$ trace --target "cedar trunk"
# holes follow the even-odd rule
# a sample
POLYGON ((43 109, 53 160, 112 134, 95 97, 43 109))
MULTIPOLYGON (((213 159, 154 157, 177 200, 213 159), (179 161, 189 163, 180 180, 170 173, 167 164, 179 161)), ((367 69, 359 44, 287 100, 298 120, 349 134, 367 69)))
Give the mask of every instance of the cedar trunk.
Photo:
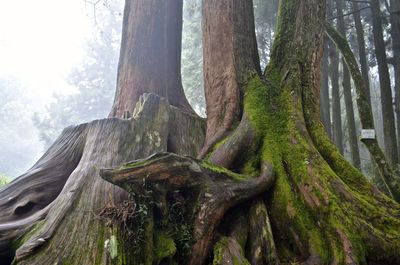
POLYGON ((131 116, 139 97, 144 93, 154 93, 167 99, 170 104, 190 113, 194 113, 184 94, 181 79, 181 46, 182 24, 182 8, 183 4, 182 0, 171 0, 167 1, 149 0, 144 1, 136 0, 127 0, 125 3, 121 45, 117 81, 117 87, 113 106, 109 116, 122 118, 124 115, 131 116))

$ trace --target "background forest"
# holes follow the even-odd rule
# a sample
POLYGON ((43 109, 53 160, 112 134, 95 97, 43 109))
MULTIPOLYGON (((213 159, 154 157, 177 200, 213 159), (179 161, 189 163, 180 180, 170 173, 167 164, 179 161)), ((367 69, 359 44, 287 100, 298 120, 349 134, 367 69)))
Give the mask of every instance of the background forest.
MULTIPOLYGON (((121 30, 123 1, 101 1, 96 4, 83 0, 90 27, 85 38, 84 50, 78 64, 73 67, 65 79, 72 92, 65 93, 62 88, 50 92, 47 100, 43 100, 28 83, 16 74, 10 74, 5 71, 0 71, 0 119, 3 125, 0 135, 0 174, 11 179, 17 176, 31 165, 55 139, 65 127, 107 116, 114 96, 121 30)), ((368 152, 359 140, 361 131, 357 108, 355 103, 356 93, 334 45, 327 41, 325 52, 321 96, 321 114, 329 135, 348 160, 370 177, 374 177, 374 168, 368 152)), ((349 40, 354 53, 362 57, 360 62, 366 64, 363 73, 369 79, 370 97, 375 123, 376 133, 381 146, 385 146, 382 113, 381 89, 385 89, 384 78, 380 81, 380 72, 377 57, 382 54, 376 47, 378 40, 374 39, 374 19, 370 8, 374 1, 357 3, 341 0, 330 0, 328 10, 328 18, 349 40)), ((198 114, 205 116, 205 104, 203 88, 202 67, 201 20, 201 0, 185 0, 183 12, 182 70, 183 84, 187 98, 198 114)), ((398 111, 395 84, 400 77, 395 75, 394 31, 390 23, 394 1, 376 1, 379 5, 379 25, 382 29, 383 52, 388 70, 390 100, 388 104, 384 104, 394 115, 398 111)), ((274 34, 277 5, 278 0, 254 0, 256 32, 262 68, 266 65, 274 34)), ((390 116, 385 115, 385 121, 392 123, 390 128, 395 128, 396 120, 390 120, 390 116)), ((392 134, 392 143, 397 143, 396 136, 392 134)))

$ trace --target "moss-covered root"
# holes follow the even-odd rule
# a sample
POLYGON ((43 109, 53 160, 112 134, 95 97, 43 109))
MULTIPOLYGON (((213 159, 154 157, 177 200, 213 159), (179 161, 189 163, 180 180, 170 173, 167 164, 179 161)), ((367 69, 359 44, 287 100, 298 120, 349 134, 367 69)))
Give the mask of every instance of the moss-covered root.
POLYGON ((304 87, 302 92, 297 89, 303 84, 296 72, 287 71, 284 81, 280 73, 272 68, 268 70, 268 77, 271 83, 266 85, 256 77, 246 91, 244 104, 246 112, 258 135, 263 135, 262 158, 272 163, 277 175, 272 194, 268 195, 267 205, 279 258, 283 262, 303 262, 307 264, 365 264, 369 263, 386 264, 400 264, 400 205, 384 195, 369 183, 362 174, 348 164, 342 156, 324 156, 320 151, 320 147, 313 137, 313 129, 306 125, 305 118, 309 102, 302 97, 308 91, 304 87))
POLYGON ((238 241, 230 237, 223 237, 214 245, 214 250, 213 265, 250 265, 249 261, 245 257, 244 252, 238 241))
POLYGON ((268 213, 265 205, 263 201, 260 199, 253 202, 249 210, 248 215, 249 228, 248 251, 247 256, 252 265, 272 264, 279 264, 279 262, 277 254, 268 213))
POLYGON ((202 265, 207 257, 211 249, 213 240, 218 226, 227 211, 236 205, 265 192, 271 187, 275 180, 275 175, 273 170, 271 164, 265 162, 261 164, 260 176, 256 178, 248 178, 247 176, 234 173, 224 168, 202 162, 189 157, 184 157, 169 153, 159 153, 142 160, 130 163, 121 168, 113 169, 105 169, 100 171, 100 175, 106 180, 119 186, 132 193, 139 194, 143 191, 143 185, 151 191, 156 192, 163 190, 168 193, 173 193, 177 191, 184 191, 188 193, 196 194, 197 198, 193 223, 193 236, 194 242, 188 260, 188 264, 193 265, 202 265))
POLYGON ((154 235, 154 253, 155 259, 154 263, 156 264, 160 264, 160 262, 165 261, 171 261, 177 250, 174 240, 166 233, 162 231, 156 231, 154 235))

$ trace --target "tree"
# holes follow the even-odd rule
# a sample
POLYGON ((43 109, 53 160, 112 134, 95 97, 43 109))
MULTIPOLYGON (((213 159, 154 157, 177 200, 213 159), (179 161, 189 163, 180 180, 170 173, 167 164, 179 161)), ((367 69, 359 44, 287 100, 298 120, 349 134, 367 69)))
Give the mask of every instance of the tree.
POLYGON ((194 113, 184 94, 181 79, 181 44, 182 24, 182 0, 166 1, 163 5, 156 1, 152 1, 143 7, 143 3, 136 1, 126 1, 124 11, 124 25, 122 35, 121 49, 118 69, 117 88, 115 98, 110 117, 123 117, 125 112, 132 114, 139 97, 144 93, 155 93, 169 100, 171 104, 184 110, 190 113, 194 113), (158 27, 154 27, 155 24, 162 26, 158 27), (132 85, 136 86, 132 89, 132 85))
POLYGON ((379 0, 371 0, 373 28, 373 33, 375 49, 375 53, 378 66, 380 88, 381 94, 381 99, 383 122, 384 136, 385 152, 392 165, 396 166, 398 162, 398 156, 395 124, 392 93, 390 79, 386 54, 386 50, 383 35, 381 13, 379 0))
MULTIPOLYGON (((399 204, 383 194, 368 182, 362 174, 348 163, 329 140, 320 121, 319 101, 320 73, 325 25, 325 0, 281 0, 277 30, 270 61, 264 76, 260 73, 251 0, 203 0, 203 38, 208 126, 202 160, 179 155, 197 153, 201 136, 188 129, 202 121, 169 105, 167 101, 153 94, 141 96, 131 120, 111 118, 68 129, 58 141, 65 143, 65 149, 56 143, 30 174, 43 174, 52 156, 73 161, 67 171, 63 162, 55 173, 72 171, 60 195, 41 211, 35 201, 7 194, 17 182, 23 183, 24 176, 0 190, 0 195, 11 197, 8 208, 1 208, 1 215, 14 218, 19 213, 29 217, 0 226, 3 236, 0 244, 3 253, 16 233, 30 231, 15 254, 20 264, 51 264, 55 263, 90 264, 96 263, 143 264, 202 264, 212 260, 214 264, 252 263, 257 264, 300 262, 307 264, 400 264, 399 204), (127 193, 98 178, 98 166, 107 168, 99 171, 102 178, 121 187, 130 193, 132 199, 115 208, 118 197, 127 193), (104 205, 102 216, 111 217, 110 224, 90 213, 104 205), (123 161, 153 153, 162 152, 152 156, 121 165, 123 161), (29 221, 35 226, 17 229, 29 221), (46 218, 37 225, 36 221, 47 212, 46 218)), ((152 1, 142 1, 136 8, 146 8, 152 1)), ((125 113, 125 109, 117 108, 116 113, 125 113)), ((158 10, 166 6, 159 3, 158 10)))
POLYGON ((397 138, 398 146, 398 150, 400 153, 400 93, 400 5, 399 1, 391 0, 390 3, 390 11, 391 31, 392 43, 394 63, 393 64, 394 68, 395 90, 396 98, 395 96, 396 106, 396 111, 398 139, 397 138))
POLYGON ((320 103, 321 116, 321 120, 329 137, 331 138, 332 137, 331 114, 330 108, 331 106, 330 102, 329 89, 329 62, 328 57, 329 43, 329 39, 326 37, 324 49, 323 62, 322 61, 323 66, 322 69, 321 76, 320 103))
MULTIPOLYGON (((348 128, 350 151, 351 157, 353 165, 357 168, 361 169, 360 153, 358 143, 356 129, 354 112, 352 96, 351 87, 351 79, 349 71, 344 59, 342 60, 343 70, 343 80, 342 84, 347 118, 348 122, 348 128)), ((336 0, 338 19, 338 29, 341 35, 346 37, 346 30, 345 21, 343 15, 344 4, 342 0, 336 0)))

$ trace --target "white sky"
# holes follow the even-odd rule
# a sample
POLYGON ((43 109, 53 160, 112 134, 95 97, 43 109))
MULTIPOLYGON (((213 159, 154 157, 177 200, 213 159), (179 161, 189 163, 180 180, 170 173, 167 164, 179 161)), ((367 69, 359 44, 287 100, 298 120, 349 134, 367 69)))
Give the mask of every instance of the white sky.
POLYGON ((85 39, 92 32, 91 23, 86 14, 93 10, 89 4, 85 10, 85 0, 0 0, 0 75, 10 75, 22 80, 29 90, 35 94, 43 103, 51 99, 52 93, 70 93, 75 90, 64 81, 73 66, 78 65, 84 54, 82 49, 85 39))

